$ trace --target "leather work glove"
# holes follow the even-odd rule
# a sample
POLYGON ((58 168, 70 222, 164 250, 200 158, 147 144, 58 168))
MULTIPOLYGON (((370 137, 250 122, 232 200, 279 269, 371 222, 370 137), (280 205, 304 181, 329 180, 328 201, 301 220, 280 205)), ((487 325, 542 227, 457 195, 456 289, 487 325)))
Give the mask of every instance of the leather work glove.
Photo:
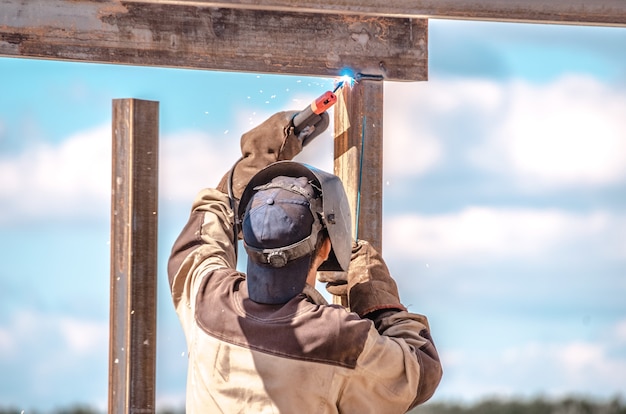
MULTIPOLYGON (((297 137, 293 132, 292 119, 298 111, 282 111, 273 115, 256 127, 242 135, 241 142, 242 159, 234 166, 233 179, 233 196, 238 200, 249 181, 256 173, 265 167, 277 161, 290 160, 303 150, 303 139, 307 143, 320 134, 328 127, 328 114, 324 112, 326 122, 320 122, 313 132, 303 137, 297 137)), ((230 170, 228 171, 221 180, 216 189, 228 194, 230 170)))
POLYGON ((362 317, 377 311, 388 310, 407 310, 400 302, 397 286, 390 274, 382 257, 367 241, 359 240, 353 244, 351 260, 345 281, 337 278, 339 274, 335 274, 334 280, 319 280, 328 282, 326 287, 329 293, 337 296, 348 295, 350 310, 362 317))

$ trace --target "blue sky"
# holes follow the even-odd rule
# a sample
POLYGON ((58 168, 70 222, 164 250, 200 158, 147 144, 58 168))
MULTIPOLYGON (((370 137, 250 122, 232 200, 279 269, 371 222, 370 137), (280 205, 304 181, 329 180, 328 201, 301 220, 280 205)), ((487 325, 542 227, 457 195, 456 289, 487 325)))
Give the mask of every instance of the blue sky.
MULTIPOLYGON (((489 396, 518 397, 580 395, 603 398, 626 394, 626 58, 626 29, 443 21, 430 21, 430 80, 424 83, 385 83, 384 255, 401 289, 402 300, 411 310, 429 315, 434 338, 442 355, 445 377, 433 401, 475 401, 489 396)), ((179 406, 184 398, 186 359, 185 342, 168 295, 165 271, 170 246, 187 217, 190 201, 201 187, 214 185, 238 155, 239 136, 277 110, 302 108, 320 93, 333 87, 334 79, 194 71, 0 58, 0 258, 0 406, 46 409, 76 403, 106 407, 107 392, 111 99, 131 97, 160 101, 161 128, 160 165, 157 406, 179 406)), ((309 146, 299 159, 332 171, 332 136, 329 131, 309 146)))

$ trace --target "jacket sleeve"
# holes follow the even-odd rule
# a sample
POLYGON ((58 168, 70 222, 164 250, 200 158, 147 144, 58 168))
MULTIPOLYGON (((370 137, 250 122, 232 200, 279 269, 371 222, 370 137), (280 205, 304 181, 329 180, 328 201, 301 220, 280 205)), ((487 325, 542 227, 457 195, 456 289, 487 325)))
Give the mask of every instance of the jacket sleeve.
POLYGON ((192 308, 194 304, 192 300, 201 282, 201 276, 205 275, 218 268, 236 268, 236 254, 233 242, 234 236, 233 220, 234 216, 230 206, 228 197, 223 193, 215 189, 205 189, 200 192, 194 201, 189 219, 173 246, 168 264, 168 275, 174 306, 181 317, 190 311, 193 318, 192 308))
POLYGON ((339 402, 339 412, 386 413, 403 413, 426 401, 432 396, 442 377, 442 369, 436 349, 430 336, 428 322, 425 316, 404 311, 389 311, 378 317, 368 336, 365 346, 358 360, 355 374, 347 378, 345 387, 339 402))
MULTIPOLYGON (((360 359, 360 365, 365 372, 364 380, 372 383, 370 395, 383 394, 390 391, 390 395, 369 399, 384 402, 395 401, 398 405, 392 410, 381 406, 379 412, 403 412, 429 399, 433 394, 441 379, 442 370, 438 354, 431 337, 429 325, 425 316, 409 313, 401 303, 397 287, 382 256, 368 242, 360 240, 354 247, 348 274, 348 284, 350 308, 362 317, 372 320, 374 324, 366 347, 360 359)), ((358 412, 352 409, 348 412, 358 412)))
POLYGON ((442 377, 443 372, 438 353, 431 337, 429 325, 426 316, 404 312, 387 312, 375 321, 377 330, 381 335, 393 338, 397 341, 404 341, 409 347, 410 352, 408 356, 416 360, 419 365, 419 382, 415 398, 408 409, 425 402, 432 397, 442 377))

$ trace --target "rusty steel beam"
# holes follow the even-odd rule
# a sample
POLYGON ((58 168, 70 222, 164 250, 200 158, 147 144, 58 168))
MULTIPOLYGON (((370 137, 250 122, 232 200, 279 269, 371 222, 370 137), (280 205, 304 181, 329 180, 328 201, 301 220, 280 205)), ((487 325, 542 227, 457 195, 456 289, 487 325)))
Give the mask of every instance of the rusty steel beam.
POLYGON ((411 18, 481 20, 491 21, 564 24, 619 26, 626 27, 626 1, 620 0, 391 0, 327 0, 323 1, 313 0, 224 0, 220 1, 204 0, 131 0, 136 2, 167 3, 205 5, 213 7, 240 8, 252 10, 287 11, 296 11, 312 13, 349 14, 411 18))
POLYGON ((158 159, 158 102, 129 99, 115 99, 113 103, 113 145, 111 233, 110 342, 109 347, 109 413, 155 413, 155 408, 157 253, 158 159))
POLYGON ((378 251, 382 251, 383 134, 383 81, 364 80, 351 87, 343 87, 338 91, 339 99, 334 112, 335 131, 334 150, 334 172, 343 182, 352 212, 352 220, 353 238, 368 240, 378 251))
MULTIPOLYGON (((378 251, 382 253, 382 217, 383 131, 383 81, 363 80, 350 87, 343 87, 338 92, 338 100, 334 112, 334 173, 342 180, 349 203, 352 216, 353 239, 361 239, 369 241, 378 251)), ((348 296, 333 296, 333 303, 349 307, 348 296)))
POLYGON ((387 80, 427 80, 427 20, 367 16, 300 13, 296 10, 284 12, 235 8, 215 8, 201 3, 111 0, 0 0, 0 56, 29 57, 48 59, 232 71, 289 74, 335 77, 347 68, 354 72, 383 75, 387 80))

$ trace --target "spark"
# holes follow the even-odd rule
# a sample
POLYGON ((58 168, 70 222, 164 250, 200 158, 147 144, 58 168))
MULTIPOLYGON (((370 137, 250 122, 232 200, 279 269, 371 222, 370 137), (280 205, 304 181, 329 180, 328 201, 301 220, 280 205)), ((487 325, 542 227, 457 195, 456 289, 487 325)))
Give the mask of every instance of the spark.
POLYGON ((335 82, 335 87, 333 91, 334 92, 335 92, 345 85, 349 86, 350 88, 354 85, 355 81, 355 78, 349 75, 345 74, 338 78, 335 82))

